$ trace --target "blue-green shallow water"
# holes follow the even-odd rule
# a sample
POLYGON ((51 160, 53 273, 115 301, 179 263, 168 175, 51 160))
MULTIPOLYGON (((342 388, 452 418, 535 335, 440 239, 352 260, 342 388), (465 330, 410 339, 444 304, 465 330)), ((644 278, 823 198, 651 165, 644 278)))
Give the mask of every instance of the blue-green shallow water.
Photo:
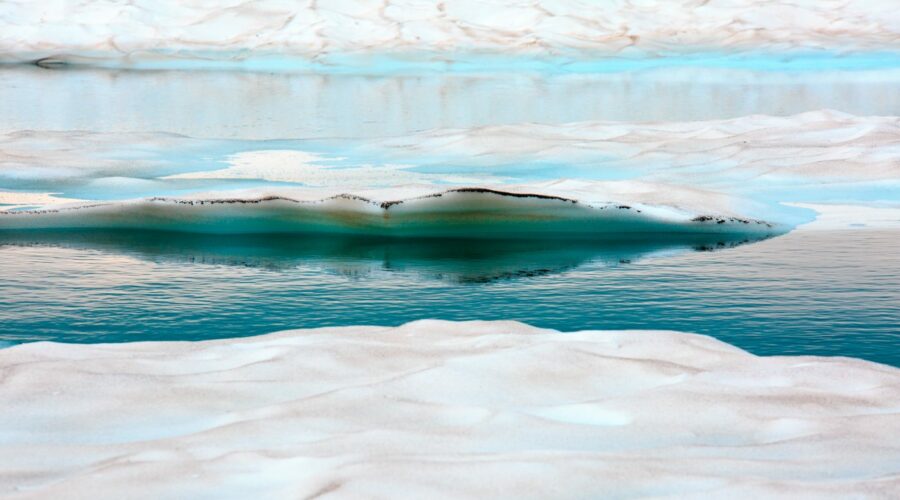
POLYGON ((765 241, 740 245, 738 241, 527 242, 354 240, 309 238, 176 236, 162 233, 49 233, 5 234, 0 241, 0 341, 54 340, 72 342, 114 342, 148 340, 193 340, 245 336, 293 328, 362 324, 395 325, 420 318, 510 320, 566 331, 589 329, 668 329, 708 334, 760 355, 812 354, 854 356, 900 367, 900 232, 887 230, 799 231, 765 241))

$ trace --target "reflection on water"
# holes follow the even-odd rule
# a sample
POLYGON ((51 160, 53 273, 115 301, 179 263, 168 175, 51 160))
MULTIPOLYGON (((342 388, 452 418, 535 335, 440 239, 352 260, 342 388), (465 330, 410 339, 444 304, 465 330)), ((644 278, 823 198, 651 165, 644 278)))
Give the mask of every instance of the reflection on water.
POLYGON ((0 248, 20 246, 52 246, 71 249, 103 251, 115 255, 126 255, 148 260, 181 263, 251 267, 287 272, 296 267, 305 266, 346 276, 362 277, 379 270, 416 274, 420 277, 462 283, 485 283, 498 280, 547 275, 571 269, 590 261, 612 264, 628 263, 651 254, 671 254, 686 250, 707 251, 719 250, 764 239, 732 234, 625 234, 601 240, 557 239, 455 239, 447 238, 419 239, 299 234, 218 235, 164 232, 63 230, 59 231, 0 231, 0 248))
POLYGON ((360 138, 404 135, 435 128, 457 128, 518 123, 550 124, 592 120, 629 121, 682 121, 724 119, 756 114, 785 116, 828 108, 861 116, 900 114, 900 70, 776 72, 688 67, 583 75, 511 74, 429 74, 414 76, 374 76, 161 71, 51 70, 24 66, 0 68, 0 111, 5 129, 36 130, 88 130, 102 132, 172 132, 191 136, 241 139, 316 138, 360 138))
POLYGON ((900 366, 900 286, 900 242, 895 231, 799 232, 718 252, 676 251, 694 246, 690 242, 672 246, 630 242, 610 247, 515 242, 467 245, 462 242, 430 241, 409 245, 394 241, 352 242, 345 240, 320 241, 259 238, 174 239, 158 235, 31 236, 8 241, 0 249, 0 341, 51 339, 88 342, 163 339, 189 340, 250 335, 292 328, 360 324, 395 325, 417 319, 512 319, 566 331, 586 329, 671 329, 708 334, 758 354, 810 354, 855 356, 900 366))

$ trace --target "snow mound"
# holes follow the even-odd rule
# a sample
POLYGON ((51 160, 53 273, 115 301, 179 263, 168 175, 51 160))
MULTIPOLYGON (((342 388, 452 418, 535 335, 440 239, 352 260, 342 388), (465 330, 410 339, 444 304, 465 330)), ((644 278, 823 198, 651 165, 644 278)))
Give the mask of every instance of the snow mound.
POLYGON ((138 201, 71 205, 62 207, 19 211, 12 210, 0 211, 0 229, 65 229, 69 228, 162 230, 224 234, 239 233, 304 233, 418 237, 537 237, 551 235, 574 237, 588 237, 643 233, 716 233, 760 235, 781 233, 786 229, 767 222, 721 213, 692 213, 670 206, 581 203, 573 198, 514 189, 506 191, 483 188, 455 188, 401 200, 379 201, 352 194, 340 194, 317 200, 301 200, 280 196, 253 198, 196 198, 174 199, 158 197, 138 201))

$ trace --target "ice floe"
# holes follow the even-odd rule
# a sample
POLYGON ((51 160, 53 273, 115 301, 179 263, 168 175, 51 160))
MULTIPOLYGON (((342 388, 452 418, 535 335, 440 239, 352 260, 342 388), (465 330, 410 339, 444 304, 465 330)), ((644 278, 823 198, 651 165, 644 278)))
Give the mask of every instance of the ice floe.
MULTIPOLYGON (((405 199, 371 199, 355 194, 337 194, 326 198, 305 200, 282 196, 210 198, 206 196, 190 198, 155 198, 122 202, 79 204, 41 209, 0 211, 0 229, 65 229, 69 228, 162 230, 226 234, 233 233, 295 233, 419 237, 528 237, 558 236, 573 238, 613 237, 624 234, 681 233, 718 233, 760 236, 787 231, 787 226, 735 215, 721 206, 713 212, 686 211, 685 206, 649 204, 624 205, 619 202, 589 203, 554 195, 552 189, 535 190, 512 186, 504 190, 475 187, 437 191, 405 199)), ((710 206, 710 201, 721 197, 688 197, 681 192, 681 198, 698 206, 710 206)), ((673 190, 658 190, 671 199, 673 190)), ((646 190, 642 199, 646 199, 655 192, 646 190)), ((594 188, 602 188, 605 183, 595 183, 594 188)))

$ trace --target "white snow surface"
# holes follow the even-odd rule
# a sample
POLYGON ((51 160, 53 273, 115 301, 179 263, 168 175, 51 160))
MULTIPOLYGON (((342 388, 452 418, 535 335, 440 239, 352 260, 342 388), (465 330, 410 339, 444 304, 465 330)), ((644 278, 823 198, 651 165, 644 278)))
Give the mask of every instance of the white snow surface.
POLYGON ((294 55, 309 59, 331 54, 426 51, 438 54, 465 51, 557 55, 575 51, 610 54, 633 52, 663 54, 683 49, 743 51, 879 51, 900 49, 900 14, 893 0, 725 0, 721 1, 687 0, 667 1, 619 0, 603 2, 572 0, 445 0, 438 2, 418 0, 332 0, 327 2, 274 0, 248 2, 236 0, 93 0, 79 2, 61 1, 6 0, 0 6, 0 52, 7 61, 45 57, 117 58, 122 64, 163 57, 217 58, 217 53, 236 59, 267 53, 294 55))
POLYGON ((892 204, 872 204, 864 205, 842 204, 824 204, 794 203, 790 205, 813 210, 817 213, 815 220, 798 228, 805 231, 816 230, 854 230, 877 229, 900 229, 900 204, 896 203, 892 204))
POLYGON ((194 342, 156 342, 90 345, 35 343, 0 349, 0 399, 5 403, 0 418, 0 493, 6 498, 571 498, 893 498, 900 486, 900 390, 900 369, 854 359, 813 357, 758 357, 706 336, 664 331, 595 331, 564 334, 512 322, 450 322, 426 320, 395 327, 348 327, 290 331, 249 338, 194 342))

